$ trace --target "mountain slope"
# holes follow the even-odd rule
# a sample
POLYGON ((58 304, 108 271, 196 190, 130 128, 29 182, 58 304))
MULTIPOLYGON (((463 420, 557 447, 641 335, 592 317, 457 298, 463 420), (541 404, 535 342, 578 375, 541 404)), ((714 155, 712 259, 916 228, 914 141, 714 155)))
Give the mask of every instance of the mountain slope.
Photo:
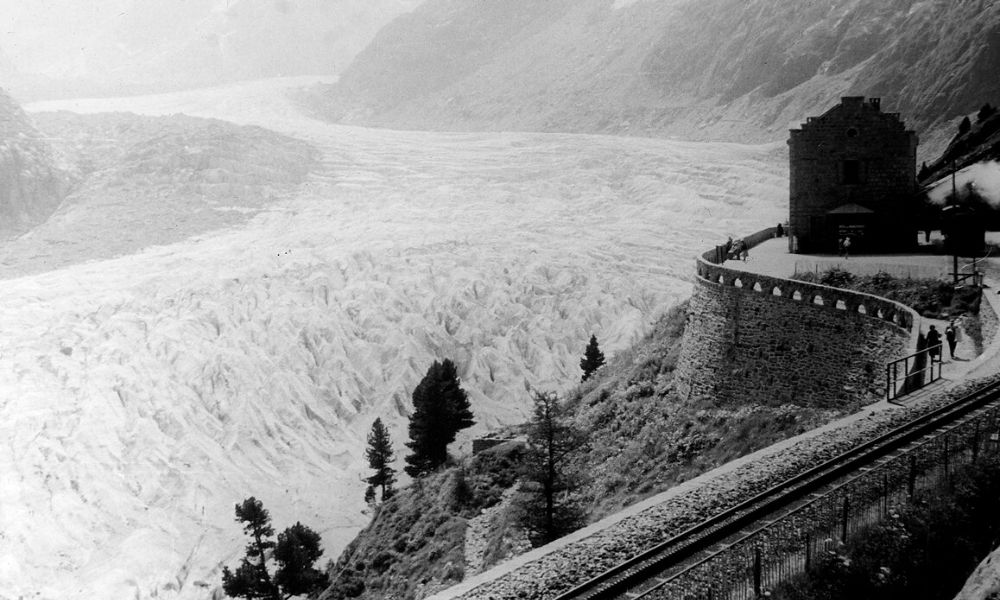
POLYGON ((4 91, 0 89, 0 238, 7 237, 21 232, 47 218, 59 205, 68 187, 68 176, 56 167, 54 158, 48 145, 31 123, 25 113, 4 91))
POLYGON ((259 128, 183 116, 143 117, 122 113, 82 116, 64 112, 35 114, 35 120, 76 180, 75 187, 49 219, 0 247, 0 278, 55 269, 86 260, 106 259, 134 253, 147 247, 179 242, 200 233, 240 225, 295 190, 315 165, 315 152, 308 144, 259 128))
MULTIPOLYGON (((574 493, 591 523, 612 513, 738 457, 828 422, 850 410, 822 410, 798 405, 721 407, 705 401, 684 402, 673 389, 673 374, 688 307, 682 303, 660 318, 648 335, 610 360, 596 375, 567 394, 567 413, 576 427, 587 434, 590 447, 574 456, 572 468, 586 482, 574 493)), ((332 568, 332 585, 320 598, 327 600, 396 598, 406 600, 424 598, 531 548, 519 523, 518 487, 523 448, 508 443, 491 449, 402 490, 378 508, 370 525, 354 539, 332 568)), ((587 572, 591 565, 578 565, 579 572, 587 572)), ((578 572, 564 581, 581 580, 578 572)))
POLYGON ((883 96, 885 108, 899 111, 921 133, 1000 95, 1000 83, 993 75, 1000 64, 1000 5, 980 1, 846 0, 811 4, 790 0, 550 0, 489 0, 472 4, 458 0, 431 0, 387 26, 357 58, 336 86, 323 92, 326 115, 350 122, 413 128, 550 130, 679 135, 699 139, 781 139, 790 123, 823 111, 842 94, 883 96))

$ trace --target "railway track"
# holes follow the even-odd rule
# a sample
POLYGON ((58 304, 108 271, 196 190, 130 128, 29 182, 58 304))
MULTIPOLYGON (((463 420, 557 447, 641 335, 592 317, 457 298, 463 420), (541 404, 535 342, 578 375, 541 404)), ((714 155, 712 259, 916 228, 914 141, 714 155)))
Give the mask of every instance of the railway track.
POLYGON ((1000 401, 1000 381, 983 387, 946 405, 912 420, 890 431, 776 485, 747 500, 679 533, 659 544, 558 596, 555 600, 602 600, 640 597, 642 592, 663 582, 676 572, 721 547, 724 542, 757 523, 801 502, 825 487, 904 448, 914 442, 959 421, 973 412, 1000 401))

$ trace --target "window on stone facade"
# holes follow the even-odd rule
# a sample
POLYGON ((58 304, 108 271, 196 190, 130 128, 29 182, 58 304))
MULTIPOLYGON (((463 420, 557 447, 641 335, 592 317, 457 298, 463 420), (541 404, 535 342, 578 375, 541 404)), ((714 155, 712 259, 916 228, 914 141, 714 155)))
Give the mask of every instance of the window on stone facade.
POLYGON ((860 160, 844 160, 842 164, 842 183, 847 184, 858 184, 862 183, 862 164, 860 160))

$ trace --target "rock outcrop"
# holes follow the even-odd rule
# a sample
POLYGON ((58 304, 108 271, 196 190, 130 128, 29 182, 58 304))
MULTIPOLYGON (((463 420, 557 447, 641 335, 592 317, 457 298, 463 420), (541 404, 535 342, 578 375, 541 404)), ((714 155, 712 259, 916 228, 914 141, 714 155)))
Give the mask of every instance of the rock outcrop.
POLYGON ((0 238, 15 235, 44 220, 57 208, 68 188, 67 176, 56 167, 52 153, 48 145, 31 123, 22 109, 4 92, 0 89, 0 238))

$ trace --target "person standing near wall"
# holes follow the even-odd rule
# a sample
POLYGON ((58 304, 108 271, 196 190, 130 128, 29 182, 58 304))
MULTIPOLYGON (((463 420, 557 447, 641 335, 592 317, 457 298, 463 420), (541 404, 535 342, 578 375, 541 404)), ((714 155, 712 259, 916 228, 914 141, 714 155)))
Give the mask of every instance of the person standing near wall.
POLYGON ((927 347, 932 361, 936 358, 940 361, 941 343, 941 338, 939 333, 934 325, 931 325, 926 336, 927 347))
POLYGON ((957 342, 957 332, 954 321, 950 322, 945 330, 945 338, 948 344, 950 357, 951 359, 955 359, 955 353, 957 342))

